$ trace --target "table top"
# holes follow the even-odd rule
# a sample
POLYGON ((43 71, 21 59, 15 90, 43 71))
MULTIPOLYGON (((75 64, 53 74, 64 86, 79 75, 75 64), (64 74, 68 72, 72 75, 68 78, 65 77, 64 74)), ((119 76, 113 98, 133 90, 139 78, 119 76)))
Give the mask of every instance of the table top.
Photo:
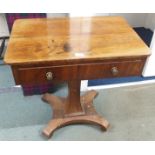
POLYGON ((15 21, 4 59, 5 63, 11 64, 33 63, 59 61, 58 62, 72 61, 79 60, 79 61, 86 60, 108 59, 109 58, 145 56, 151 54, 149 49, 136 33, 128 24, 124 18, 116 16, 108 16, 106 17, 100 17, 70 18, 66 17, 64 18, 42 19, 19 19, 15 21))

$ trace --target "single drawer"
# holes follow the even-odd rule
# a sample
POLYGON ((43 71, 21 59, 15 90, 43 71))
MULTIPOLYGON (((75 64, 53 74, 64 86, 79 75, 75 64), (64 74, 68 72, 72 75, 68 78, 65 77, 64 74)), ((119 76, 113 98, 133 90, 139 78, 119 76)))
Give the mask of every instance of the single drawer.
POLYGON ((29 84, 41 84, 48 83, 54 81, 64 81, 76 79, 76 75, 77 75, 76 71, 77 67, 71 66, 53 67, 49 66, 47 67, 41 67, 19 68, 17 70, 17 74, 18 78, 17 79, 18 83, 22 85, 29 84))
POLYGON ((79 72, 78 77, 81 79, 89 79, 106 78, 122 77, 131 76, 140 76, 142 73, 143 68, 145 61, 143 60, 135 60, 133 61, 124 61, 112 62, 96 64, 88 64, 83 66, 79 66, 79 72))
POLYGON ((146 60, 140 59, 139 60, 123 61, 112 61, 100 63, 90 63, 73 65, 55 66, 35 67, 26 67, 28 68, 22 67, 17 67, 13 68, 14 77, 15 77, 16 84, 24 85, 35 84, 42 84, 51 82, 75 80, 77 79, 84 80, 92 79, 107 78, 121 77, 132 76, 140 76, 142 73, 143 68, 145 61, 146 60))

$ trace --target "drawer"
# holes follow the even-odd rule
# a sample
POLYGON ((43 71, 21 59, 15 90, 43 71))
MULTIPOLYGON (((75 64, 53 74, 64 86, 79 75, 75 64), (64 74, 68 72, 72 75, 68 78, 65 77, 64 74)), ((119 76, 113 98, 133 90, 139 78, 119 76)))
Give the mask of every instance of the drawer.
POLYGON ((78 77, 81 79, 89 79, 106 78, 122 77, 131 76, 140 76, 142 73, 143 68, 145 61, 143 60, 136 60, 132 61, 124 61, 112 62, 96 64, 89 64, 84 66, 80 66, 79 68, 79 72, 78 77))
POLYGON ((93 79, 106 78, 122 77, 131 76, 138 76, 142 74, 142 72, 145 61, 140 59, 141 60, 125 61, 112 61, 100 63, 90 63, 74 65, 55 66, 35 67, 26 67, 28 68, 22 67, 14 67, 13 70, 14 75, 16 83, 17 84, 25 85, 28 84, 42 84, 52 82, 74 80, 78 79, 83 80, 93 79))
POLYGON ((22 84, 40 84, 49 83, 53 81, 64 81, 76 79, 76 68, 78 67, 70 66, 54 67, 48 66, 50 67, 37 67, 31 68, 33 67, 27 68, 21 68, 17 69, 17 83, 22 84))

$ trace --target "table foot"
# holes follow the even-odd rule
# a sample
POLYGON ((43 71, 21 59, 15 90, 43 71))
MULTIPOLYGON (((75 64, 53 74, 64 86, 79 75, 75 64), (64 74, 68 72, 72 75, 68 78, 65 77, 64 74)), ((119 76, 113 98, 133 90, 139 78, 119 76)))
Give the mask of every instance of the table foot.
POLYGON ((106 131, 109 125, 108 121, 102 117, 97 115, 90 115, 88 116, 78 116, 74 117, 62 118, 54 119, 49 122, 48 125, 44 128, 43 133, 43 134, 49 138, 53 133, 55 130, 61 127, 72 124, 84 123, 93 124, 101 126, 101 129, 104 131, 106 131))

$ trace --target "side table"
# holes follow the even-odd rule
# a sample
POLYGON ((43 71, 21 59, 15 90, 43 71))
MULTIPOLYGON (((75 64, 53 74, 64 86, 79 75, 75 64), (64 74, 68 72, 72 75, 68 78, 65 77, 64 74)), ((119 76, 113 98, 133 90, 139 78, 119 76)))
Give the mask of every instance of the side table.
POLYGON ((145 44, 122 17, 94 17, 90 18, 71 18, 49 19, 22 19, 15 22, 4 59, 5 63, 11 65, 16 84, 19 85, 40 84, 47 83, 57 83, 65 81, 68 83, 68 96, 65 98, 55 96, 47 93, 41 98, 46 102, 50 104, 53 110, 53 116, 43 131, 44 135, 50 137, 57 128, 70 124, 77 123, 91 123, 99 125, 104 130, 108 129, 109 124, 107 120, 101 116, 97 114, 93 105, 93 99, 97 96, 97 92, 94 90, 88 92, 84 95, 80 96, 80 90, 81 80, 105 78, 109 78, 131 76, 140 76, 147 58, 150 54, 149 48, 145 44))

